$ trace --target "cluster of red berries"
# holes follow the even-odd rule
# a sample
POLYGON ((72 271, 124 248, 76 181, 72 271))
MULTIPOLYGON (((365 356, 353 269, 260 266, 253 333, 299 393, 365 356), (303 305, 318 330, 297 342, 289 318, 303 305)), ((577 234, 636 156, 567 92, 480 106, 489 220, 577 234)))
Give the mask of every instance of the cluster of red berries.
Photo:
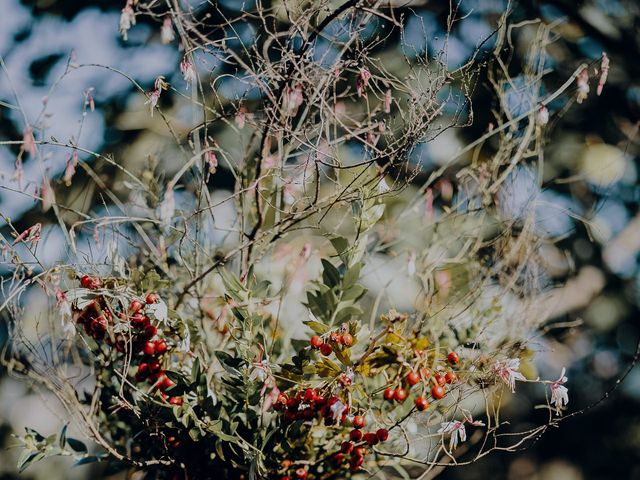
MULTIPOLYGON (((145 303, 137 299, 133 299, 130 303, 128 310, 117 313, 121 321, 128 321, 132 327, 131 344, 133 352, 141 357, 135 377, 138 382, 146 381, 162 392, 163 398, 173 405, 182 405, 183 397, 168 397, 164 392, 176 384, 165 375, 162 365, 163 356, 169 351, 169 347, 165 339, 159 338, 157 328, 151 322, 150 318, 144 314, 145 303)), ((125 352, 126 346, 126 338, 120 334, 106 336, 109 326, 114 324, 112 314, 103 296, 97 296, 77 317, 77 323, 84 326, 85 332, 98 341, 104 338, 107 345, 112 346, 121 353, 125 352)), ((79 280, 84 288, 95 289, 99 288, 102 284, 100 280, 86 275, 79 280)), ((148 293, 145 298, 146 305, 156 304, 159 300, 155 293, 148 293)))
MULTIPOLYGON (((291 423, 297 420, 309 421, 322 418, 324 421, 325 425, 334 425, 338 419, 334 415, 332 408, 335 404, 341 401, 340 397, 333 395, 324 396, 316 389, 309 388, 299 391, 293 395, 289 395, 286 393, 280 393, 273 405, 274 410, 282 413, 283 418, 286 423, 291 423)), ((340 417, 341 423, 346 421, 349 409, 346 405, 340 417)))
POLYGON ((312 348, 320 351, 321 354, 327 356, 331 354, 336 346, 342 346, 348 348, 352 346, 354 342, 353 336, 348 331, 348 329, 345 324, 340 330, 330 332, 325 339, 317 335, 312 336, 309 343, 312 348))
MULTIPOLYGON (((425 396, 425 392, 430 382, 434 383, 430 390, 431 397, 435 400, 441 400, 446 394, 446 385, 454 383, 457 379, 456 374, 450 370, 443 374, 441 373, 432 374, 430 368, 420 368, 419 372, 412 370, 408 372, 404 379, 407 389, 400 386, 394 389, 390 388, 385 389, 383 393, 384 399, 390 402, 394 401, 401 403, 405 401, 408 395, 408 390, 417 385, 423 380, 425 383, 422 394, 416 397, 415 402, 416 410, 423 411, 427 410, 430 404, 425 396)), ((455 352, 450 352, 447 356, 447 362, 451 365, 456 365, 459 361, 459 355, 455 352)))
POLYGON ((374 446, 381 442, 387 441, 389 437, 389 433, 387 429, 381 428, 374 432, 363 432, 362 430, 365 426, 366 422, 364 416, 356 415, 353 419, 353 425, 354 429, 349 433, 349 440, 345 441, 341 444, 340 451, 332 455, 333 462, 339 465, 343 464, 349 455, 349 468, 353 471, 358 471, 364 463, 365 456, 369 453, 368 447, 374 446))

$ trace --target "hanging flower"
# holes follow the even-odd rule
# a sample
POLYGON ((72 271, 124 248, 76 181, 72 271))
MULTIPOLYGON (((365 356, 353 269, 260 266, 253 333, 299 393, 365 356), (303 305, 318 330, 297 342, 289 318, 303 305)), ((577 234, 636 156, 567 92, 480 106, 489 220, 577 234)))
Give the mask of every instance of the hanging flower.
POLYGON ((563 368, 560 375, 559 379, 551 383, 550 390, 551 388, 551 398, 550 403, 554 405, 557 410, 557 414, 559 414, 562 407, 567 405, 569 401, 568 394, 568 388, 562 385, 568 381, 568 379, 565 375, 566 370, 567 369, 563 368))
POLYGON ((464 411, 464 418, 460 421, 450 421, 441 423, 441 428, 436 432, 442 434, 450 434, 449 449, 451 451, 455 449, 459 443, 466 441, 466 432, 465 423, 474 426, 485 426, 484 422, 478 420, 474 420, 468 411, 464 411))
POLYGON ((87 106, 92 112, 95 110, 95 104, 93 96, 94 87, 90 87, 84 91, 84 99, 85 97, 84 106, 86 110, 87 106))
POLYGON ((604 51, 602 55, 601 67, 601 71, 599 80, 597 88, 597 95, 600 96, 603 90, 603 88, 607 80, 608 74, 609 72, 610 62, 609 58, 604 51))
POLYGON ((537 124, 540 126, 544 126, 548 123, 549 119, 549 112, 545 105, 541 104, 538 109, 536 113, 535 119, 537 124))
POLYGON ((41 223, 36 223, 22 232, 13 242, 14 245, 23 242, 31 242, 33 248, 37 244, 41 237, 41 223))
POLYGON ((148 100, 144 103, 150 105, 150 113, 152 117, 154 109, 157 105, 162 91, 168 89, 169 85, 165 80, 163 76, 158 76, 154 83, 154 89, 148 95, 148 100))
POLYGON ((174 41, 175 37, 172 21, 170 16, 168 15, 164 18, 160 33, 161 35, 161 42, 164 44, 168 44, 174 41))
POLYGON ((391 89, 387 89, 386 94, 385 92, 384 108, 384 112, 388 114, 389 113, 391 112, 392 97, 392 93, 391 89))
POLYGON ((187 90, 191 84, 197 80, 197 77, 194 65, 191 61, 186 54, 180 64, 180 70, 187 85, 187 90))
POLYGON ((37 153, 37 148, 32 128, 28 125, 23 131, 23 149, 27 152, 33 157, 35 157, 37 153))
POLYGON ((526 381, 526 378, 519 372, 520 360, 518 359, 507 359, 507 360, 494 363, 492 370, 510 389, 515 394, 515 380, 526 381))
POLYGON ((235 122, 236 126, 240 129, 243 129, 245 125, 246 121, 246 109, 244 106, 240 106, 235 116, 235 122))
POLYGON ((78 156, 77 151, 74 151, 71 156, 67 159, 65 171, 64 175, 63 180, 66 186, 70 186, 72 182, 72 179, 76 172, 76 168, 78 163, 78 156))
POLYGON ((578 88, 577 103, 582 103, 587 97, 590 91, 589 82, 589 77, 587 68, 583 68, 578 75, 576 81, 578 88))
POLYGON ((42 208, 43 212, 48 211, 55 202, 55 194, 51 185, 48 178, 45 177, 40 187, 40 193, 42 204, 42 208))
POLYGON ((358 95, 360 98, 363 94, 371 78, 371 72, 365 67, 361 67, 360 71, 356 80, 356 86, 358 95))
POLYGON ((208 174, 215 174, 217 170, 218 164, 218 160, 214 150, 210 147, 208 141, 205 141, 204 160, 208 167, 208 174))
POLYGON ((119 26, 120 32, 122 36, 124 41, 128 41, 128 31, 132 26, 136 24, 136 14, 133 8, 132 4, 132 0, 127 0, 125 7, 121 11, 119 26))
POLYGON ((302 85, 298 84, 292 89, 289 85, 285 88, 284 97, 284 110, 292 116, 294 116, 297 114, 298 108, 302 105, 303 101, 302 85))

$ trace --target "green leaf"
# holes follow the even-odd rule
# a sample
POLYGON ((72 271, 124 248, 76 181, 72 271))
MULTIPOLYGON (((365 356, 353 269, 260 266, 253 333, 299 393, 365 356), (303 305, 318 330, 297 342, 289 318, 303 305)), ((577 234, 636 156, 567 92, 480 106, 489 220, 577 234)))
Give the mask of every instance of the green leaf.
POLYGON ((360 276, 362 265, 360 262, 355 264, 350 268, 346 272, 343 279, 343 289, 347 290, 357 282, 360 276))
POLYGON ((92 455, 88 456, 86 456, 80 459, 74 463, 74 466, 79 466, 87 464, 94 463, 100 460, 100 458, 96 456, 92 455))
POLYGON ((329 331, 330 329, 328 326, 320 322, 314 321, 304 321, 303 323, 306 325, 316 333, 320 335, 321 335, 329 331))
POLYGON ((323 282, 328 286, 332 288, 339 284, 341 279, 339 271, 337 269, 332 263, 325 259, 321 259, 323 267, 323 282))
POLYGON ((322 358, 320 362, 316 366, 316 370, 318 375, 322 377, 335 377, 341 373, 341 368, 336 364, 327 358, 322 358))
POLYGON ((83 453, 88 451, 86 445, 82 442, 76 439, 70 437, 66 439, 67 443, 74 451, 83 453))

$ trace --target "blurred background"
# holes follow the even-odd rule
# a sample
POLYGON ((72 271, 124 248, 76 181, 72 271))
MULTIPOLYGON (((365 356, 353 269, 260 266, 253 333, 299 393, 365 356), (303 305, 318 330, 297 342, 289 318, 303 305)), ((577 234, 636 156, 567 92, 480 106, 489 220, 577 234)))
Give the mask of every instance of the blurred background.
MULTIPOLYGON (((599 401, 631 364, 639 337, 640 271, 637 260, 640 249, 640 186, 637 181, 640 117, 640 6, 635 0, 514 0, 461 0, 458 23, 445 44, 448 2, 409 0, 393 2, 406 13, 405 44, 390 42, 383 47, 387 56, 401 52, 408 56, 446 49, 448 66, 454 69, 467 61, 479 45, 484 54, 492 49, 492 41, 481 42, 491 34, 497 19, 509 5, 513 23, 536 19, 555 24, 545 83, 557 87, 583 62, 598 62, 605 51, 612 62, 609 79, 600 97, 595 95, 596 79, 591 79, 591 94, 584 103, 569 105, 566 98, 549 105, 551 117, 542 191, 525 173, 513 177, 511 209, 529 208, 533 197, 548 238, 561 239, 545 251, 552 275, 560 302, 552 321, 576 327, 552 329, 540 342, 549 353, 539 360, 538 368, 550 378, 558 374, 543 363, 568 366, 571 412, 599 401)), ((178 67, 181 56, 176 46, 161 43, 160 25, 141 18, 124 43, 117 29, 123 2, 112 0, 1 0, 0 53, 4 62, 0 74, 0 141, 22 139, 24 123, 14 97, 14 89, 29 117, 48 116, 46 137, 83 146, 80 161, 91 165, 105 185, 118 193, 118 178, 113 168, 93 154, 110 154, 133 171, 140 171, 155 153, 167 177, 180 166, 171 163, 171 146, 158 115, 151 117, 144 97, 120 71, 149 91, 158 74, 184 90, 184 83, 178 67), (68 71, 70 64, 96 65, 68 71)), ((493 479, 561 480, 640 479, 640 369, 634 369, 606 401, 570 419, 518 453, 493 454, 470 466, 446 469, 441 478, 450 480, 493 479)), ((18 475, 14 468, 19 451, 10 448, 11 434, 31 425, 41 432, 58 432, 65 419, 51 402, 44 402, 37 393, 0 372, 0 479, 102 478, 100 467, 70 467, 64 458, 49 460, 18 475)), ((25 161, 23 183, 14 178, 17 146, 0 145, 0 222, 8 239, 7 218, 19 231, 42 221, 46 248, 40 252, 50 264, 69 260, 52 211, 44 212, 34 199, 41 180, 40 163, 25 161)), ((416 181, 422 180, 462 146, 487 131, 495 101, 490 89, 480 84, 473 93, 474 122, 471 127, 451 130, 413 152, 423 171, 416 181)), ((100 212, 105 202, 94 182, 82 182, 88 172, 78 169, 72 187, 64 188, 63 176, 71 157, 64 148, 45 157, 46 168, 55 185, 58 201, 81 211, 100 212)), ((528 403, 512 402, 505 413, 517 431, 544 421, 528 403)), ((191 118, 186 105, 167 96, 164 106, 177 121, 178 133, 187 132, 191 118)), ((522 28, 514 38, 514 76, 535 30, 522 28)), ((530 108, 516 78, 507 97, 512 111, 530 108)), ((221 12, 251 7, 252 0, 217 0, 221 12)), ((233 178, 222 169, 215 179, 217 195, 233 188, 233 178)), ((203 73, 225 68, 214 58, 201 57, 196 67, 203 73)), ((240 42, 251 43, 257 31, 249 22, 238 35, 240 42)), ((238 96, 238 84, 220 84, 222 95, 238 96)), ((92 235, 79 235, 78 244, 91 247, 92 235)), ((7 340, 6 326, 0 322, 0 346, 7 340)), ((191 1, 193 8, 202 8, 202 1, 191 1)))

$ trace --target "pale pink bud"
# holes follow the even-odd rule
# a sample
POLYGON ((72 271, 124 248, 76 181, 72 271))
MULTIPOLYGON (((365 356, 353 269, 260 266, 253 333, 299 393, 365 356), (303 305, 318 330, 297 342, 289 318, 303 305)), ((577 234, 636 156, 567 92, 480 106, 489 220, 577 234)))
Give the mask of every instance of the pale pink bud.
POLYGON ((603 90, 603 88, 607 80, 610 64, 609 58, 604 51, 602 55, 601 68, 601 72, 597 89, 597 95, 600 96, 603 90))
POLYGON ((197 77, 194 65, 186 55, 180 63, 180 70, 186 83, 187 83, 187 89, 195 81, 197 80, 197 77))
POLYGON ((67 159, 66 167, 63 179, 64 183, 65 181, 66 186, 70 186, 72 179, 76 172, 76 167, 78 163, 78 155, 75 150, 72 155, 67 159))
POLYGON ((536 123, 540 126, 544 126, 548 123, 549 119, 549 112, 545 105, 540 105, 535 117, 536 123))
POLYGON ((40 187, 40 193, 42 204, 42 209, 44 212, 48 211, 55 202, 55 195, 50 183, 48 179, 45 177, 41 186, 40 187))
POLYGON ((30 126, 26 126, 23 132, 23 149, 29 153, 33 157, 35 157, 37 153, 37 148, 32 128, 30 126))
POLYGON ((161 42, 164 44, 168 44, 172 42, 175 38, 175 36, 172 22, 171 18, 168 14, 164 19, 161 29, 161 42))
POLYGON ((389 113, 391 112, 392 97, 392 93, 391 89, 388 89, 385 94, 384 107, 384 112, 388 114, 389 113))
POLYGON ((246 108, 242 105, 238 110, 235 117, 235 123, 236 125, 239 129, 243 129, 245 125, 246 121, 246 108))
POLYGON ((136 24, 136 20, 135 13, 132 6, 132 0, 128 0, 125 6, 121 11, 119 26, 120 32, 125 42, 128 38, 128 31, 132 26, 136 24))
POLYGON ((587 68, 583 68, 578 75, 576 81, 578 89, 577 103, 582 103, 587 97, 590 91, 589 80, 589 76, 587 68))
POLYGON ((365 67, 361 67, 360 71, 356 80, 356 84, 358 96, 360 97, 363 95, 366 88, 371 78, 371 72, 365 67))

